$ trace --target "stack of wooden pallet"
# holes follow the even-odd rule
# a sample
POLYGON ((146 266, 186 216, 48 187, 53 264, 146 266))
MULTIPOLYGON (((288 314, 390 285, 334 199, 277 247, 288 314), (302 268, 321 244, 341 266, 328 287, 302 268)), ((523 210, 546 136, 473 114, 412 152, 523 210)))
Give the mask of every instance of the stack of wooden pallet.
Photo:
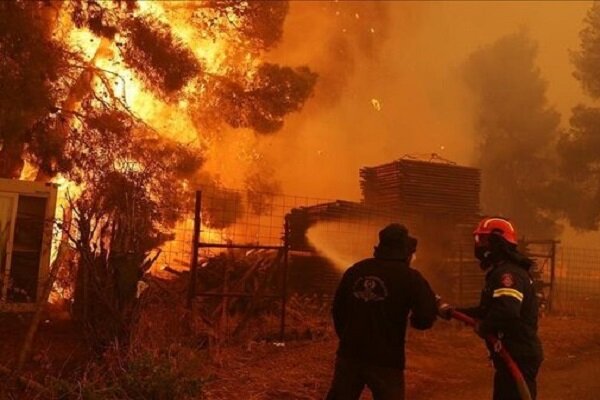
POLYGON ((399 160, 379 166, 361 168, 360 173, 360 182, 365 205, 376 208, 396 211, 403 215, 417 213, 456 215, 470 216, 479 214, 480 171, 474 168, 436 162, 430 162, 411 160, 399 160))
POLYGON ((461 166, 450 163, 402 159, 375 167, 365 167, 360 170, 360 182, 363 195, 363 202, 367 207, 388 210, 398 216, 399 221, 407 221, 412 233, 419 239, 419 264, 426 267, 430 277, 442 290, 442 294, 457 303, 467 304, 478 299, 481 274, 472 255, 472 233, 480 214, 479 194, 481 182, 479 169, 461 166))
MULTIPOLYGON (((419 240, 416 265, 424 270, 434 286, 439 288, 441 295, 458 304, 469 304, 477 301, 482 275, 473 256, 472 232, 479 218, 480 173, 478 169, 447 163, 401 159, 381 166, 361 168, 360 174, 363 199, 361 203, 340 200, 293 209, 289 215, 290 229, 290 242, 292 250, 314 251, 306 236, 307 230, 322 222, 321 228, 333 237, 349 243, 350 247, 366 241, 374 245, 377 239, 376 232, 390 222, 399 222, 408 227, 410 234, 419 240)), ((321 268, 317 275, 322 279, 325 273, 321 268)), ((304 266, 303 273, 309 274, 304 266)))

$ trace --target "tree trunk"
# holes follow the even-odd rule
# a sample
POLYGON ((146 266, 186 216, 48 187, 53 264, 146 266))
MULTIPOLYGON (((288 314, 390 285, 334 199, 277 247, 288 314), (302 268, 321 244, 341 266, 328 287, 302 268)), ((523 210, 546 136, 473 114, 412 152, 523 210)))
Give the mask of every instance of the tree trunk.
POLYGON ((24 166, 24 162, 22 158, 23 150, 23 144, 4 143, 0 151, 0 178, 14 179, 18 179, 24 166))

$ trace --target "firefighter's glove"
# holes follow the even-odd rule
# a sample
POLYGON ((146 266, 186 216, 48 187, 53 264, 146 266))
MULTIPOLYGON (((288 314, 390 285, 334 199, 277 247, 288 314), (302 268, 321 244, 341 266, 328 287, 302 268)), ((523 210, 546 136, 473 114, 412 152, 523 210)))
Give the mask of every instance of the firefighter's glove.
POLYGON ((454 307, 449 304, 444 302, 439 298, 438 297, 437 306, 437 312, 439 317, 444 319, 449 321, 452 317, 452 313, 455 311, 454 307))

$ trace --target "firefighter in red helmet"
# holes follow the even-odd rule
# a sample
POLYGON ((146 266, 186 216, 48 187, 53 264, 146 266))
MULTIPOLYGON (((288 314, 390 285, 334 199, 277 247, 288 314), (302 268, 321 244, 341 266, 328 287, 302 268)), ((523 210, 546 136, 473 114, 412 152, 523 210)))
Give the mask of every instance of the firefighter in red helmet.
MULTIPOLYGON (((517 236, 513 225, 508 219, 497 217, 488 217, 481 220, 474 231, 474 253, 486 275, 485 286, 481 294, 480 304, 476 307, 458 310, 480 321, 476 329, 477 333, 484 338, 491 333, 497 336, 518 365, 528 385, 533 400, 536 398, 536 377, 543 358, 541 343, 537 334, 538 324, 538 306, 532 279, 529 272, 533 262, 517 251, 517 236)), ((516 384, 502 359, 490 349, 492 360, 495 368, 493 400, 520 400, 516 384)), ((447 304, 439 303, 439 315, 449 320, 453 308, 447 304)))

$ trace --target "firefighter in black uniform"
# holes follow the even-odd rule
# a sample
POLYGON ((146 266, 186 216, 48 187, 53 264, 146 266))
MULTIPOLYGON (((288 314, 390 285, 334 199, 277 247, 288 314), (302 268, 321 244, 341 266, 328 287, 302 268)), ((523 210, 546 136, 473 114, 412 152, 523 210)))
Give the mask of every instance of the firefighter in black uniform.
POLYGON ((408 317, 413 327, 423 330, 431 328, 436 318, 437 308, 435 296, 428 283, 419 272, 409 266, 413 254, 416 250, 417 241, 408 235, 407 229, 399 224, 390 224, 379 233, 379 245, 375 248, 374 257, 359 262, 348 269, 343 276, 335 295, 332 313, 336 332, 339 338, 339 344, 333 382, 326 400, 354 400, 359 398, 365 386, 369 387, 375 400, 404 400, 405 335, 408 317))
MULTIPOLYGON (((474 232, 475 246, 475 256, 479 259, 482 269, 487 270, 486 283, 481 295, 480 306, 458 310, 480 321, 475 329, 482 338, 491 333, 496 335, 518 365, 526 381, 533 399, 536 399, 536 377, 543 358, 541 343, 537 335, 538 325, 538 313, 537 300, 532 279, 529 272, 533 262, 518 252, 516 234, 511 222, 503 218, 485 218, 479 224, 474 232)), ((503 360, 490 347, 490 352, 495 369, 493 400, 520 400, 516 384, 503 360)), ((452 307, 446 304, 439 304, 439 315, 449 320, 452 307)))

